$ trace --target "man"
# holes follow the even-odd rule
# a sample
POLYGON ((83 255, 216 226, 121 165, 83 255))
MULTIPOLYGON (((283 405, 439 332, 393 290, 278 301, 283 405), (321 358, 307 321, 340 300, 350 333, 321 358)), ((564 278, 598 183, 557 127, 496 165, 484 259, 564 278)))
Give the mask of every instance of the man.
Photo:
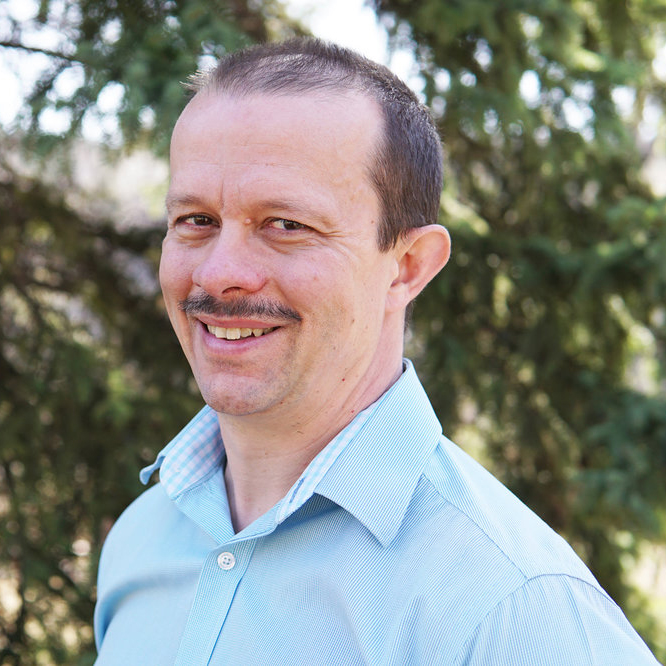
POLYGON ((387 70, 345 50, 308 39, 231 54, 210 75, 194 80, 195 95, 179 119, 172 138, 167 230, 159 275, 169 316, 207 405, 142 474, 144 482, 158 468, 161 480, 128 508, 109 535, 100 564, 96 630, 101 664, 656 664, 623 615, 568 546, 499 483, 445 438, 410 362, 402 360, 405 309, 449 258, 449 236, 436 222, 442 174, 440 145, 432 120, 407 87, 387 70))

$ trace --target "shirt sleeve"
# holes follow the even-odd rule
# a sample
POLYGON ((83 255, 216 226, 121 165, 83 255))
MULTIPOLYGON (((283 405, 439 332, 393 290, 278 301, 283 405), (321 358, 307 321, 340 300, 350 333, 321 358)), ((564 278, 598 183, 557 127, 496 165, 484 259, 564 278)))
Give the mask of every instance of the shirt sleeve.
POLYGON ((582 666, 659 666, 657 661, 614 602, 599 589, 579 579, 560 575, 546 575, 531 579, 497 605, 479 625, 454 663, 459 666, 560 666, 567 664, 582 666))

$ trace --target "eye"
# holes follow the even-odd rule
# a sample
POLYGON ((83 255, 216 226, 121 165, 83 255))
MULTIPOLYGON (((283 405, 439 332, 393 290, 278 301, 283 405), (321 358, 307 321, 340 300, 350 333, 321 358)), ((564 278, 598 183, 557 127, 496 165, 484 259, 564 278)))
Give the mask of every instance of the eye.
POLYGON ((176 224, 185 224, 196 227, 203 227, 208 226, 214 223, 212 219, 206 215, 200 214, 194 214, 196 215, 191 215, 179 217, 176 221, 176 224))
POLYGON ((307 229, 307 226, 295 221, 282 218, 274 218, 268 221, 268 225, 273 228, 285 231, 295 231, 307 229))

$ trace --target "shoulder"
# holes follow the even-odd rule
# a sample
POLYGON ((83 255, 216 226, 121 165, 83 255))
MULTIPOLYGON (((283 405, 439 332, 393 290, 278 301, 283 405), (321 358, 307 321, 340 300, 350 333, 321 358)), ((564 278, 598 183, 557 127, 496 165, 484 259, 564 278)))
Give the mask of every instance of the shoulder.
POLYGON ((458 664, 581 664, 656 664, 648 650, 619 609, 567 543, 486 470, 444 437, 427 465, 416 489, 398 539, 418 543, 424 552, 420 559, 421 591, 433 613, 430 634, 455 617, 458 631, 456 641, 432 641, 451 660, 451 646, 457 645, 458 664))
POLYGON ((163 521, 173 510, 173 504, 166 495, 161 484, 157 483, 143 492, 127 507, 115 522, 107 537, 103 547, 102 560, 119 548, 125 549, 128 541, 138 539, 147 534, 149 526, 157 521, 163 521))
MULTIPOLYGON (((163 584, 178 586, 180 580, 187 577, 195 581, 199 573, 202 557, 214 547, 212 540, 169 499, 162 485, 158 483, 141 494, 120 516, 109 533, 103 547, 100 559, 97 581, 97 603, 95 609, 95 636, 99 646, 120 604, 127 600, 133 593, 150 588, 157 580, 168 581, 163 584)), ((144 595, 144 599, 150 599, 150 595, 144 595)))
POLYGON ((565 575, 545 575, 529 579, 494 607, 478 625, 457 657, 455 664, 469 666, 491 664, 511 664, 515 666, 559 666, 563 664, 575 664, 583 666, 622 666, 629 664, 636 666, 657 666, 657 662, 615 603, 598 587, 580 579, 565 575))
POLYGON ((144 549, 154 538, 154 529, 156 525, 163 525, 166 517, 174 510, 172 504, 167 498, 162 487, 159 483, 145 491, 128 506, 116 521, 107 536, 103 546, 100 558, 98 574, 98 597, 102 594, 105 589, 112 585, 115 577, 123 571, 126 563, 131 563, 137 552, 141 553, 144 549))
POLYGON ((506 568, 515 570, 525 580, 536 576, 561 573, 579 578, 593 585, 597 585, 594 577, 566 541, 553 530, 489 472, 453 443, 443 437, 424 471, 421 486, 422 494, 430 496, 430 501, 439 505, 441 510, 456 517, 463 540, 470 539, 485 551, 496 553, 496 558, 503 561, 506 568))
POLYGON ((98 598, 102 598, 108 591, 120 587, 126 583, 127 579, 149 571, 169 560, 177 561, 180 557, 187 557, 192 549, 209 549, 213 547, 211 538, 204 533, 170 500, 161 484, 157 483, 145 491, 127 507, 113 526, 103 546, 98 569, 98 598))

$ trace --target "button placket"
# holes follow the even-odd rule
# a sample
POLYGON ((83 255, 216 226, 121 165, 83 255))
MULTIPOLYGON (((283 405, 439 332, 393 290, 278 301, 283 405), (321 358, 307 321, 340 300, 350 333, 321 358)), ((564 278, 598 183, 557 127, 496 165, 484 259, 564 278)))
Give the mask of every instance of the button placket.
POLYGON ((210 659, 232 603, 237 587, 249 565, 257 541, 251 540, 228 543, 221 547, 233 548, 233 552, 226 550, 219 552, 211 551, 206 559, 199 580, 187 623, 182 635, 175 666, 191 666, 191 664, 207 664, 210 659))

